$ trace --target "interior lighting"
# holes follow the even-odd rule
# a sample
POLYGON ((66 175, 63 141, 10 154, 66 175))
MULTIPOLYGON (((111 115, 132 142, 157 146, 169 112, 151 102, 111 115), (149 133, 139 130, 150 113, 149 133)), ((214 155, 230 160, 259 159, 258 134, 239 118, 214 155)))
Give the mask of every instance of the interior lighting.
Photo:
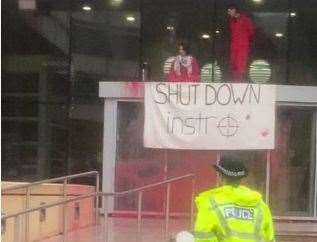
POLYGON ((290 17, 296 17, 297 16, 296 12, 290 12, 290 17))
POLYGON ((210 39, 210 35, 208 34, 202 34, 201 37, 203 39, 210 39))
POLYGON ((172 26, 167 26, 166 29, 170 31, 173 31, 174 29, 174 27, 172 26))
POLYGON ((81 8, 85 11, 91 11, 92 9, 89 5, 85 5, 81 8))
POLYGON ((275 37, 280 38, 282 38, 284 36, 283 33, 277 32, 275 33, 275 37))
POLYGON ((123 1, 124 0, 110 0, 110 4, 113 6, 117 7, 121 5, 122 5, 123 1))
POLYGON ((128 22, 135 22, 135 20, 136 20, 134 16, 127 16, 126 19, 128 22))

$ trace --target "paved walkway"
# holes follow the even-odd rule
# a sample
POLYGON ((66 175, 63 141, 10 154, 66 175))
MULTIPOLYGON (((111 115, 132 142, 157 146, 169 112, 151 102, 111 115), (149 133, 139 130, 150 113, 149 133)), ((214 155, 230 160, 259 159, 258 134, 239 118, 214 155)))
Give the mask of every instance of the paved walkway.
MULTIPOLYGON (((137 235, 137 220, 133 218, 109 218, 109 238, 107 242, 169 242, 171 238, 173 238, 176 233, 190 228, 188 220, 182 219, 170 219, 170 229, 168 238, 164 238, 164 234, 165 224, 163 219, 142 219, 142 235, 138 240, 137 235)), ((279 232, 278 241, 283 242, 317 242, 317 223, 298 223, 294 222, 292 223, 276 223, 276 227, 279 232)), ((40 241, 43 242, 106 242, 106 241, 102 224, 99 226, 89 227, 74 231, 69 233, 66 240, 63 241, 63 236, 58 236, 40 241)), ((103 222, 102 217, 100 222, 103 222)))
MULTIPOLYGON (((188 230, 189 226, 189 220, 177 219, 170 220, 170 229, 168 238, 164 238, 164 234, 165 224, 163 219, 142 219, 142 235, 140 239, 137 238, 137 220, 133 218, 109 218, 109 227, 108 242, 164 242, 168 241, 178 232, 184 230, 188 230)), ((90 227, 70 232, 69 233, 65 242, 104 242, 106 241, 103 230, 103 226, 102 225, 98 226, 90 227)), ((62 242, 63 240, 62 234, 59 236, 53 237, 40 241, 43 242, 62 242)))

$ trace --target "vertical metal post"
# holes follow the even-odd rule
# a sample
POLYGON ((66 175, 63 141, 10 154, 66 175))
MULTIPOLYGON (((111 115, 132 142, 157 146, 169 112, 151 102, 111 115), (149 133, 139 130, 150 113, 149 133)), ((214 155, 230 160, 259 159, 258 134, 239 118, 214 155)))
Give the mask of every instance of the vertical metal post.
POLYGON ((138 226, 137 238, 137 242, 141 241, 141 232, 142 220, 141 222, 142 216, 142 203, 143 191, 139 191, 138 194, 138 212, 137 216, 138 226))
POLYGON ((67 170, 67 174, 71 174, 72 158, 72 151, 73 135, 72 131, 73 121, 74 97, 74 93, 75 85, 73 75, 74 77, 73 58, 72 60, 73 48, 73 18, 72 14, 73 8, 73 0, 69 0, 67 6, 69 10, 68 11, 68 22, 67 24, 69 25, 68 32, 68 57, 69 55, 68 62, 68 72, 69 90, 69 94, 67 100, 67 111, 68 117, 67 124, 68 128, 67 145, 68 145, 67 150, 67 162, 66 166, 67 170))
POLYGON ((311 120, 311 135, 310 139, 311 143, 310 148, 310 154, 309 175, 309 192, 308 190, 309 196, 309 202, 308 211, 310 215, 313 215, 313 217, 316 217, 316 201, 315 197, 316 193, 315 191, 316 185, 316 156, 315 158, 316 148, 316 112, 314 109, 311 120))
POLYGON ((313 155, 315 156, 314 159, 314 169, 315 173, 314 180, 314 200, 313 207, 314 205, 313 211, 314 217, 317 217, 317 180, 317 109, 314 110, 313 119, 313 131, 314 131, 312 135, 313 137, 313 142, 311 143, 315 143, 312 146, 312 148, 314 151, 313 155))
POLYGON ((287 9, 288 7, 287 16, 287 20, 286 29, 287 33, 286 50, 286 75, 285 77, 286 83, 289 83, 290 71, 291 51, 293 47, 293 38, 294 36, 292 35, 293 31, 292 26, 292 17, 290 17, 290 12, 293 8, 292 3, 294 1, 287 1, 288 3, 287 9))
MULTIPOLYGON (((2 235, 6 233, 7 221, 7 219, 2 219, 1 217, 1 236, 2 235)), ((5 216, 5 213, 2 212, 1 215, 2 216, 0 217, 5 216)))
POLYGON ((164 180, 167 180, 168 176, 167 172, 168 174, 168 150, 165 150, 164 153, 164 180))
POLYGON ((267 150, 266 157, 266 201, 267 205, 269 203, 270 189, 270 176, 271 170, 270 172, 271 166, 271 151, 269 150, 267 150))
MULTIPOLYGON (((140 20, 139 37, 139 67, 140 69, 141 63, 145 62, 144 61, 144 47, 143 49, 144 42, 144 38, 143 34, 144 30, 144 1, 142 0, 139 1, 140 11, 140 20)), ((138 69, 139 73, 141 72, 138 69)), ((140 75, 138 78, 140 79, 140 75)))
POLYGON ((190 219, 190 224, 192 231, 194 228, 194 209, 195 193, 195 178, 193 178, 192 181, 192 188, 191 203, 190 219))
POLYGON ((47 166, 49 159, 49 151, 51 139, 50 119, 49 105, 47 105, 49 97, 49 74, 52 70, 50 65, 48 63, 45 68, 41 68, 39 75, 39 93, 38 91, 39 96, 38 109, 39 107, 38 114, 38 143, 37 147, 38 157, 37 173, 40 179, 44 179, 48 175, 47 166))
MULTIPOLYGON (((25 216, 25 237, 24 241, 27 242, 29 241, 29 213, 26 213, 25 216)), ((25 210, 29 209, 30 205, 30 189, 28 186, 26 189, 26 195, 25 206, 25 210)))
MULTIPOLYGON (((216 164, 218 165, 220 161, 221 157, 221 153, 219 152, 217 152, 216 157, 216 164)), ((220 177, 218 172, 216 172, 216 185, 219 186, 220 182, 220 177)))
MULTIPOLYGON (((168 151, 166 148, 164 151, 164 162, 163 166, 164 164, 163 171, 163 179, 164 181, 168 179, 168 173, 167 175, 168 171, 168 151)), ((164 215, 166 208, 167 204, 166 206, 166 200, 164 200, 162 208, 163 212, 162 210, 162 215, 164 215)), ((163 191, 162 192, 163 194, 163 191)))
POLYGON ((167 238, 169 229, 169 221, 170 205, 170 183, 167 184, 166 195, 166 200, 165 217, 165 238, 167 238))
MULTIPOLYGON (((63 215, 62 213, 63 226, 62 230, 63 236, 63 242, 66 242, 67 240, 67 203, 65 203, 64 202, 62 211, 63 215)), ((67 197, 67 179, 68 178, 64 179, 63 186, 63 200, 66 201, 67 197)))
MULTIPOLYGON (((216 27, 218 21, 217 16, 217 1, 214 1, 213 4, 212 10, 213 8, 213 10, 211 14, 212 18, 212 34, 214 35, 216 30, 217 26, 216 27)), ((215 59, 216 53, 216 39, 218 38, 212 38, 212 54, 213 58, 212 63, 212 82, 215 82, 215 71, 216 57, 215 59)))
POLYGON ((109 227, 108 222, 109 224, 108 217, 108 197, 106 194, 103 198, 104 204, 103 204, 104 220, 104 227, 103 225, 104 230, 103 233, 104 237, 104 241, 107 242, 108 242, 108 225, 109 227))
POLYGON ((99 219, 99 195, 98 195, 100 191, 99 190, 100 176, 98 172, 96 175, 96 192, 97 194, 95 198, 95 225, 98 225, 99 219))
POLYGON ((16 242, 20 242, 21 240, 20 233, 21 231, 20 224, 21 226, 20 217, 19 215, 15 217, 14 218, 14 228, 13 233, 14 231, 13 237, 13 241, 16 242))

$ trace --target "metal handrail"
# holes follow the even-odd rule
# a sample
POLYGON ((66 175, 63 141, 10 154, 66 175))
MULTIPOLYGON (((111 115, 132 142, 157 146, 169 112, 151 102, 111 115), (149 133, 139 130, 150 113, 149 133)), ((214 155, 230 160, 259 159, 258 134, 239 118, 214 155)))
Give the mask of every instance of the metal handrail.
POLYGON ((46 204, 36 207, 21 211, 2 216, 1 215, 1 219, 6 219, 26 214, 32 212, 34 212, 38 210, 56 206, 67 203, 95 196, 103 196, 101 197, 108 196, 121 197, 134 193, 147 190, 153 188, 154 188, 181 180, 195 176, 192 174, 187 174, 189 175, 186 175, 174 178, 164 181, 152 184, 137 188, 121 192, 111 193, 98 192, 92 193, 85 195, 76 196, 76 197, 69 199, 48 204, 46 204))
POLYGON ((79 174, 70 175, 54 178, 47 179, 34 182, 25 184, 16 185, 3 188, 1 188, 1 192, 15 190, 32 187, 46 183, 51 183, 60 181, 64 181, 65 179, 69 179, 68 180, 86 176, 96 175, 99 174, 97 171, 89 171, 91 172, 77 173, 79 174))
MULTIPOLYGON (((63 208, 63 233, 66 233, 67 229, 66 207, 67 202, 67 194, 66 187, 69 180, 81 177, 85 177, 94 175, 96 180, 96 193, 99 193, 99 183, 100 177, 98 171, 89 171, 91 172, 86 172, 70 175, 55 178, 47 179, 25 184, 17 185, 6 187, 1 189, 1 193, 5 195, 5 192, 10 191, 23 189, 27 190, 25 192, 26 197, 24 205, 24 211, 34 210, 35 211, 41 209, 43 207, 30 208, 30 199, 31 193, 30 191, 31 187, 37 186, 42 184, 63 181, 63 208)), ((25 213, 25 228, 24 241, 29 242, 29 215, 30 211, 25 213)), ((98 211, 99 205, 99 200, 96 196, 95 204, 96 210, 95 218, 95 222, 97 225, 99 215, 98 211)), ((17 218, 20 215, 16 215, 17 218)), ((4 217, 1 219, 5 219, 5 215, 4 217)))
POLYGON ((148 185, 143 186, 138 188, 133 189, 121 192, 117 192, 113 194, 116 196, 120 196, 129 195, 127 194, 138 192, 147 190, 152 188, 157 187, 168 184, 168 183, 172 183, 177 181, 195 177, 195 175, 193 174, 188 174, 186 175, 185 175, 173 178, 160 182, 155 183, 148 185))
MULTIPOLYGON (((169 226, 169 217, 170 213, 169 209, 170 199, 170 185, 175 182, 186 179, 191 178, 192 180, 191 218, 191 226, 193 223, 193 205, 195 190, 195 174, 189 174, 179 177, 173 178, 160 182, 133 189, 127 191, 112 193, 97 192, 78 196, 74 198, 68 199, 61 201, 42 205, 38 207, 31 208, 21 211, 2 216, 1 219, 4 220, 11 218, 19 218, 19 216, 28 214, 39 210, 61 205, 65 205, 68 203, 92 197, 95 197, 97 201, 100 196, 106 198, 111 196, 116 197, 120 197, 135 193, 138 193, 138 216, 137 214, 138 222, 138 231, 137 236, 139 237, 141 232, 142 206, 142 197, 144 191, 166 185, 167 187, 166 205, 165 212, 165 237, 167 237, 169 226)), ((104 206, 104 218, 105 220, 104 225, 105 231, 104 235, 105 237, 105 241, 108 241, 108 215, 107 202, 105 202, 103 208, 104 206)), ((66 241, 67 229, 64 223, 63 230, 63 241, 66 241)), ((63 210, 63 215, 65 218, 65 210, 63 210)), ((99 207, 96 207, 97 212, 99 207)))

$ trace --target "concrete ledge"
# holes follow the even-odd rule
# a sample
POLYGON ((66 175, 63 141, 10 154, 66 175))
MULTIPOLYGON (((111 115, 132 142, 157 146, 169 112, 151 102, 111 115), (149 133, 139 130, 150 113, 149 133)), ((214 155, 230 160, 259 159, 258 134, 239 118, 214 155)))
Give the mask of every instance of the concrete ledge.
MULTIPOLYGON (((306 105, 311 106, 317 106, 317 86, 306 86, 284 85, 276 85, 276 100, 278 104, 306 105)), ((143 101, 144 93, 144 82, 99 82, 99 97, 109 99, 121 99, 119 100, 129 99, 143 101)))

